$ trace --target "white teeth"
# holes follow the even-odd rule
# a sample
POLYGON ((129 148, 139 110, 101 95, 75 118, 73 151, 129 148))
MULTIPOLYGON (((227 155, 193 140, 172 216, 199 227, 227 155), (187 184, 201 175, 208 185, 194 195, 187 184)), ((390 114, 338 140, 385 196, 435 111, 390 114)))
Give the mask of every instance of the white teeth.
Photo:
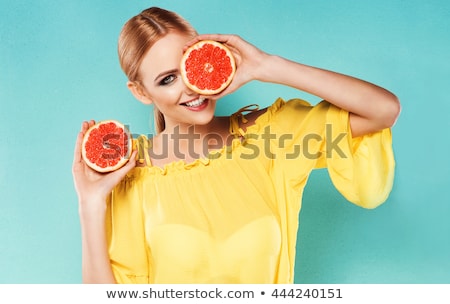
POLYGON ((185 103, 186 106, 191 107, 197 107, 204 103, 204 101, 207 99, 203 97, 200 97, 199 99, 189 102, 185 103))

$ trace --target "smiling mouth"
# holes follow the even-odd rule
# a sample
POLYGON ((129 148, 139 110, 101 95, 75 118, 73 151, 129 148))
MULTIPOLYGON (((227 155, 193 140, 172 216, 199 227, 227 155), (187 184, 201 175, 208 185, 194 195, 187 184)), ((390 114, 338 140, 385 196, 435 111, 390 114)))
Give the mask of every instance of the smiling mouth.
POLYGON ((207 99, 203 97, 199 97, 198 99, 184 103, 180 104, 187 107, 198 107, 204 104, 207 99))

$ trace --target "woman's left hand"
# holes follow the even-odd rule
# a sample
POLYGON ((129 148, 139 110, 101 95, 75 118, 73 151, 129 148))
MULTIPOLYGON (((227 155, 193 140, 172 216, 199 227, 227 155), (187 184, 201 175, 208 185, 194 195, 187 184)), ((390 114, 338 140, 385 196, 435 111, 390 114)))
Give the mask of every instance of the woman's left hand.
POLYGON ((236 63, 236 71, 233 79, 229 86, 222 92, 216 95, 208 96, 208 98, 218 99, 235 91, 245 84, 253 80, 260 80, 264 81, 264 66, 263 64, 270 55, 262 51, 236 35, 208 34, 204 34, 198 36, 192 40, 185 46, 185 50, 190 46, 199 41, 204 40, 213 40, 222 43, 229 48, 233 55, 236 63))

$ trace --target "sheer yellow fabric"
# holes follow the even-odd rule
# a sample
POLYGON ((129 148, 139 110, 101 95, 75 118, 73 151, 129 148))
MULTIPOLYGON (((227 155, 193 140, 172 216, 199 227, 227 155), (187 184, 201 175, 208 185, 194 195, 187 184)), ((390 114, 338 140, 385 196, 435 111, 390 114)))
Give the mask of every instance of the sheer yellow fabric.
MULTIPOLYGON (((241 115, 231 115, 230 133, 238 135, 231 145, 213 153, 209 157, 187 164, 181 161, 171 163, 162 168, 150 166, 134 168, 112 192, 107 226, 111 264, 118 283, 292 283, 294 275, 295 247, 302 193, 310 173, 314 168, 327 167, 334 185, 349 201, 366 208, 373 208, 385 201, 392 188, 394 165, 390 130, 386 129, 376 133, 357 138, 351 138, 347 112, 324 101, 314 107, 301 100, 295 99, 288 102, 279 99, 245 131, 239 128, 238 120, 241 115)), ((148 140, 142 137, 138 140, 142 158, 150 161, 145 151, 148 140)))

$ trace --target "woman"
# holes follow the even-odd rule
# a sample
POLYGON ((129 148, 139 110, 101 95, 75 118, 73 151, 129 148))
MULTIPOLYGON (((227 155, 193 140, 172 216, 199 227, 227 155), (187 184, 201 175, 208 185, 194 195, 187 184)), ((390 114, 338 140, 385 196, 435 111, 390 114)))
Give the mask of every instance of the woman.
POLYGON ((119 56, 122 67, 129 80, 127 85, 133 95, 144 104, 153 104, 159 133, 151 139, 141 136, 138 141, 140 148, 132 153, 132 161, 117 171, 107 174, 98 174, 89 169, 81 159, 80 150, 82 137, 93 121, 83 123, 76 143, 73 169, 74 181, 78 196, 82 236, 83 281, 89 283, 293 283, 296 235, 303 188, 312 169, 326 166, 337 189, 350 201, 365 208, 374 208, 385 200, 392 186, 394 164, 390 128, 396 120, 400 110, 398 99, 385 89, 355 78, 290 61, 264 52, 235 35, 200 35, 182 18, 175 13, 158 8, 149 8, 125 23, 119 39, 119 56), (237 69, 233 81, 225 91, 215 96, 200 96, 187 88, 181 79, 179 65, 183 51, 198 40, 216 40, 228 46, 236 57, 237 69), (301 100, 284 101, 279 99, 265 110, 243 109, 228 117, 214 117, 217 100, 253 80, 282 84, 319 96, 325 100, 313 107, 301 100))

